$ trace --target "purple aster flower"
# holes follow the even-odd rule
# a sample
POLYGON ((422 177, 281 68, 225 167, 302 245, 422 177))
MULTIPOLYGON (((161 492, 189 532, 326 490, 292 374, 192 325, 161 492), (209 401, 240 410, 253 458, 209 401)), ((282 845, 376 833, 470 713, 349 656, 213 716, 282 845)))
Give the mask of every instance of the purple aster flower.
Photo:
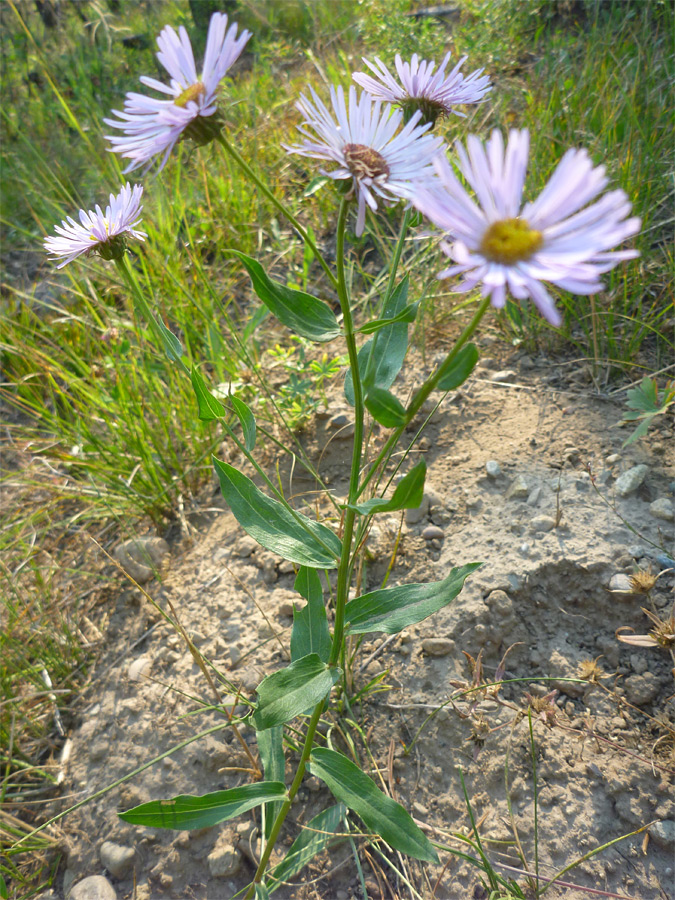
POLYGON ((334 116, 310 87, 314 104, 303 96, 295 105, 305 117, 305 123, 315 134, 298 125, 298 130, 308 138, 300 144, 286 147, 289 152, 335 162, 339 168, 322 173, 335 180, 351 180, 349 191, 357 196, 358 208, 356 234, 360 236, 364 232, 366 204, 375 212, 378 199, 390 205, 401 199, 412 199, 419 183, 435 177, 432 160, 442 147, 442 140, 425 133, 431 126, 418 124, 421 114, 417 114, 398 132, 403 119, 402 111, 393 111, 388 103, 384 107, 365 92, 358 99, 355 87, 350 87, 348 108, 342 87, 331 87, 330 93, 334 116))
POLYGON ((146 163, 146 172, 156 154, 164 153, 159 169, 163 168, 174 146, 181 138, 188 136, 200 144, 206 143, 214 138, 219 131, 220 123, 217 116, 216 93, 220 82, 241 53, 252 33, 244 29, 237 39, 237 25, 233 24, 227 29, 228 18, 226 14, 214 13, 210 20, 202 75, 197 74, 192 48, 185 28, 180 26, 178 33, 170 26, 165 27, 157 39, 159 50, 157 57, 171 77, 170 87, 152 78, 142 76, 140 82, 168 96, 172 99, 161 99, 132 92, 127 94, 123 112, 113 111, 119 119, 103 119, 105 123, 124 132, 124 136, 114 135, 105 137, 114 145, 109 149, 133 161, 124 171, 131 171, 146 163))
POLYGON ((476 195, 477 204, 458 179, 445 157, 438 157, 435 164, 440 183, 435 189, 425 186, 417 193, 413 204, 454 241, 441 243, 442 250, 457 264, 438 273, 438 277, 464 276, 456 291, 468 291, 480 284, 483 296, 490 296, 493 307, 504 307, 507 288, 516 299, 531 298, 544 317, 555 326, 563 321, 542 282, 549 282, 568 292, 585 295, 602 290, 601 274, 610 270, 619 261, 638 257, 637 250, 606 252, 640 230, 640 218, 627 218, 632 206, 623 190, 614 190, 595 200, 608 183, 604 166, 595 167, 584 149, 568 149, 537 199, 522 206, 522 193, 528 159, 529 131, 511 130, 505 151, 501 133, 495 130, 485 146, 476 136, 469 136, 466 149, 457 142, 458 168, 476 195))
POLYGON ((422 112, 423 121, 434 124, 438 117, 452 113, 463 118, 464 114, 453 107, 457 105, 480 103, 492 88, 488 76, 482 74, 484 69, 477 70, 465 77, 459 72, 467 57, 463 56, 448 75, 444 73, 452 54, 448 53, 434 75, 435 65, 433 61, 420 60, 415 53, 410 62, 403 62, 400 55, 395 56, 395 64, 399 82, 377 56, 374 64, 364 58, 364 62, 377 78, 362 72, 353 73, 354 80, 375 98, 398 105, 402 108, 407 120, 417 109, 422 112))
POLYGON ((59 236, 45 238, 44 247, 54 258, 64 260, 56 267, 61 268, 83 254, 88 255, 94 251, 107 260, 120 259, 126 250, 126 235, 141 241, 145 239, 146 233, 134 230, 140 221, 142 186, 135 184, 133 191, 128 182, 117 196, 110 194, 110 202, 104 214, 98 204, 94 212, 86 212, 81 209, 79 213, 80 223, 76 222, 70 217, 63 221, 61 226, 55 226, 55 230, 59 236))

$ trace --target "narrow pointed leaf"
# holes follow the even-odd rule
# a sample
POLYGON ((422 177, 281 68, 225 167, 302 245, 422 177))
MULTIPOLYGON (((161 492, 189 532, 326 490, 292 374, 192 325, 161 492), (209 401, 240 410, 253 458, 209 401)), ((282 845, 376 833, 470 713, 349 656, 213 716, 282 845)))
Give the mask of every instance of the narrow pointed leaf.
POLYGON ((277 882, 268 884, 271 893, 281 886, 280 882, 286 881, 298 874, 311 859, 323 851, 328 846, 346 813, 346 808, 341 802, 323 811, 309 821, 289 849, 283 861, 273 868, 269 875, 270 881, 277 882))
POLYGON ((183 349, 179 339, 167 328, 159 315, 153 315, 154 322, 165 352, 168 358, 172 361, 177 361, 183 356, 183 349))
POLYGON ((249 452, 254 449, 256 440, 256 425, 254 416, 247 404, 232 394, 230 400, 236 413, 241 425, 244 437, 244 443, 246 448, 249 452))
POLYGON ((478 350, 475 344, 469 343, 460 350, 453 362, 452 366, 443 376, 437 385, 437 389, 446 391, 456 389, 467 380, 477 363, 479 357, 478 350))
POLYGON ((335 797, 356 813, 363 821, 368 829, 380 835, 392 848, 417 859, 438 863, 438 857, 431 843, 404 808, 379 790, 374 783, 355 763, 336 751, 326 748, 315 748, 310 756, 310 771, 327 785, 335 797))
POLYGON ((254 726, 258 731, 284 724, 299 715, 305 713, 327 696, 340 673, 337 668, 330 668, 314 653, 295 661, 285 668, 265 678, 257 688, 258 706, 251 719, 254 726))
POLYGON ((406 411, 402 404, 395 396, 385 389, 373 386, 369 388, 365 401, 366 407, 376 421, 388 428, 393 428, 406 424, 407 418, 406 411))
POLYGON ((394 317, 373 320, 357 329, 357 333, 366 334, 371 334, 386 326, 400 322, 410 323, 415 320, 419 305, 419 301, 405 307, 394 317))
POLYGON ((422 458, 398 483, 392 496, 388 501, 384 498, 373 498, 355 507, 360 514, 365 515, 384 512, 388 512, 419 507, 423 499, 426 470, 426 461, 422 458))
POLYGON ((254 290, 259 298, 280 322, 298 334, 308 339, 319 342, 329 341, 340 335, 340 327, 332 310, 323 302, 317 298, 304 292, 288 288, 268 277, 260 263, 238 251, 231 250, 243 263, 251 279, 254 290))
POLYGON ((255 892, 254 894, 255 900, 269 900, 270 894, 265 884, 257 883, 255 885, 255 892))
POLYGON ((444 581, 425 584, 408 584, 376 591, 357 597, 346 606, 346 634, 360 634, 374 632, 394 634, 413 624, 419 622, 438 611, 452 601, 460 592, 467 577, 483 563, 472 563, 453 569, 444 581))
POLYGON ((213 457, 213 462, 220 481, 221 491, 233 514, 244 530, 264 547, 290 561, 316 568, 335 568, 341 549, 340 539, 328 528, 297 513, 300 523, 284 505, 262 493, 249 478, 231 466, 213 457))
POLYGON ((315 652, 323 662, 327 662, 330 656, 331 640, 323 598, 323 593, 319 577, 315 569, 302 566, 295 581, 295 589, 308 601, 303 609, 294 609, 293 625, 290 644, 292 661, 298 659, 315 652))
MULTIPOLYGON (((360 349, 358 355, 359 374, 366 388, 373 386, 388 389, 393 383, 403 364, 408 344, 408 324, 404 321, 398 321, 383 327, 367 342, 360 349), (372 360, 369 364, 372 347, 372 360)), ((392 293, 384 308, 384 318, 394 318, 407 306, 408 278, 407 274, 392 293)), ((347 374, 344 387, 345 396, 350 405, 354 406, 354 393, 351 369, 347 374)))
POLYGON ((168 800, 149 801, 118 815, 121 819, 132 824, 181 830, 190 830, 212 826, 241 814, 263 803, 286 799, 287 795, 285 785, 280 782, 259 782, 228 790, 214 792, 199 796, 193 795, 180 795, 168 800))
POLYGON ((191 373, 191 379, 194 391, 197 398, 199 413, 199 419, 202 421, 209 421, 226 416, 226 409, 218 399, 211 393, 199 371, 193 367, 191 373))
MULTIPOLYGON (((266 781, 285 782, 285 761, 283 749, 283 725, 257 732, 258 747, 266 781)), ((265 838, 269 837, 274 821, 283 801, 276 801, 264 805, 264 830, 265 838)))

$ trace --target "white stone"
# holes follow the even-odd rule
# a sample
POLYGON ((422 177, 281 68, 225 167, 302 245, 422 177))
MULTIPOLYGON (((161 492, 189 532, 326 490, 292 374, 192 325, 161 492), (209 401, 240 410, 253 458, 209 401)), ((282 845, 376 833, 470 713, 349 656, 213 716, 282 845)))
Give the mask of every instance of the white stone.
POLYGON ((672 852, 675 846, 675 820, 663 820, 652 824, 648 828, 648 832, 655 842, 664 849, 669 850, 672 852))
POLYGON ((556 521, 552 516, 542 515, 533 518, 530 524, 531 530, 535 532, 548 532, 552 530, 556 527, 556 521))
POLYGON ((422 648, 425 653, 431 656, 437 657, 441 657, 451 654, 455 649, 455 641, 445 638, 427 638, 422 641, 422 648))
POLYGON ((672 501, 667 498, 659 498, 651 503, 649 508, 651 514, 655 517, 665 521, 672 522, 674 521, 675 515, 672 501))
POLYGON ((103 876, 96 875, 87 877, 75 884, 71 890, 69 895, 68 900, 117 900, 117 894, 110 882, 103 876))
POLYGON ((622 497, 627 496, 637 490, 644 480, 648 470, 648 465, 641 464, 632 467, 617 478, 615 485, 615 493, 622 497))
POLYGON ((498 461, 494 460, 488 460, 485 466, 487 475, 491 478, 495 478, 499 477, 502 473, 502 471, 498 461))
POLYGON ((140 657, 131 663, 128 669, 128 679, 132 682, 142 681, 149 674, 152 664, 152 660, 148 657, 140 657))
POLYGON ((619 573, 612 576, 609 583, 608 587, 610 591, 620 593, 626 593, 633 594, 635 592, 628 575, 619 573))
POLYGON ((419 507, 406 510, 405 518, 408 525, 416 524, 427 516, 430 506, 430 497, 425 493, 419 507))
POLYGON ((99 848, 99 855, 102 865, 116 878, 122 879, 131 871, 135 857, 135 849, 124 846, 108 841, 104 841, 99 848))

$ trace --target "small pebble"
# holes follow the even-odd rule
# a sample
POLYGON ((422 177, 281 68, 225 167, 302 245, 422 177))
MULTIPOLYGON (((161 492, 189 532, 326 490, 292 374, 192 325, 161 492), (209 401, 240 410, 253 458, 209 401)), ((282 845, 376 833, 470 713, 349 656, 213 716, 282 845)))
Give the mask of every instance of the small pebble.
POLYGON ((237 848, 232 844, 228 842, 217 842, 212 851, 207 858, 207 862, 210 873, 213 877, 223 878, 236 874, 240 867, 241 861, 241 857, 237 848))
POLYGON ((651 515, 664 521, 670 522, 674 521, 675 515, 672 501, 667 498, 659 498, 651 503, 649 508, 651 515))
POLYGON ((522 475, 518 475, 513 481, 506 492, 506 499, 527 499, 530 494, 531 489, 522 475))
POLYGON ((437 657, 447 656, 455 650, 455 643, 452 639, 442 638, 427 638, 422 641, 422 649, 427 655, 437 657))
POLYGON ((124 846, 108 841, 104 841, 99 848, 99 857, 103 866, 116 878, 122 879, 130 872, 133 867, 135 856, 135 849, 124 846))
POLYGON ((532 519, 530 525, 531 530, 535 532, 548 532, 552 530, 556 527, 556 522, 553 517, 545 515, 537 516, 532 519))
POLYGON ((422 532, 422 536, 425 540, 430 541, 434 539, 444 539, 444 530, 434 525, 429 525, 424 528, 422 532))
POLYGON ((125 541, 116 548, 113 554, 116 560, 139 585, 145 583, 151 579, 169 552, 168 544, 160 537, 140 537, 125 541))
POLYGON ((430 505, 430 499, 428 494, 424 494, 422 501, 419 507, 407 509, 405 514, 406 524, 411 525, 416 524, 426 517, 429 511, 430 505))
POLYGON ((104 876, 96 875, 87 877, 80 881, 72 887, 69 896, 69 900, 117 900, 117 894, 110 882, 104 876))
POLYGON ((510 369, 506 370, 501 370, 492 374, 491 380, 495 382, 505 382, 514 381, 517 377, 517 373, 513 370, 510 369))
POLYGON ((648 827, 648 831, 655 843, 664 849, 668 850, 672 853, 675 848, 675 820, 663 820, 652 824, 648 827))
POLYGON ((137 682, 143 680, 149 674, 152 664, 152 660, 148 657, 140 657, 132 662, 128 669, 128 679, 132 682, 137 682))
POLYGON ((502 473, 502 471, 498 461, 494 460, 487 461, 485 466, 488 477, 493 478, 498 478, 502 473))
POLYGON ((631 584, 630 578, 627 574, 619 573, 611 577, 608 587, 610 591, 618 593, 625 593, 634 594, 635 592, 631 584))
POLYGON ((625 497, 636 491, 643 482, 648 471, 648 466, 641 464, 633 467, 618 477, 614 486, 616 494, 621 497, 625 497))

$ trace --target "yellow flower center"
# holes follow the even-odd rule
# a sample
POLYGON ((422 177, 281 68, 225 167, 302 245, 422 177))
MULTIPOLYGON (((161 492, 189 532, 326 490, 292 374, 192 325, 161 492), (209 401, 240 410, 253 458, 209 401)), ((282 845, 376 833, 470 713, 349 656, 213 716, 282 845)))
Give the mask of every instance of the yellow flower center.
POLYGON ((361 144, 348 144, 344 145, 343 151, 348 168, 357 179, 367 177, 374 178, 390 175, 390 168, 380 153, 371 148, 361 144))
POLYGON ((541 246, 543 242, 542 233, 531 228, 525 220, 518 218, 510 218, 492 223, 484 234, 479 249, 482 255, 488 260, 502 264, 511 265, 523 260, 529 259, 541 246))
POLYGON ((186 89, 174 100, 174 105, 184 109, 189 102, 196 101, 200 95, 204 95, 207 91, 201 82, 197 82, 186 89))

